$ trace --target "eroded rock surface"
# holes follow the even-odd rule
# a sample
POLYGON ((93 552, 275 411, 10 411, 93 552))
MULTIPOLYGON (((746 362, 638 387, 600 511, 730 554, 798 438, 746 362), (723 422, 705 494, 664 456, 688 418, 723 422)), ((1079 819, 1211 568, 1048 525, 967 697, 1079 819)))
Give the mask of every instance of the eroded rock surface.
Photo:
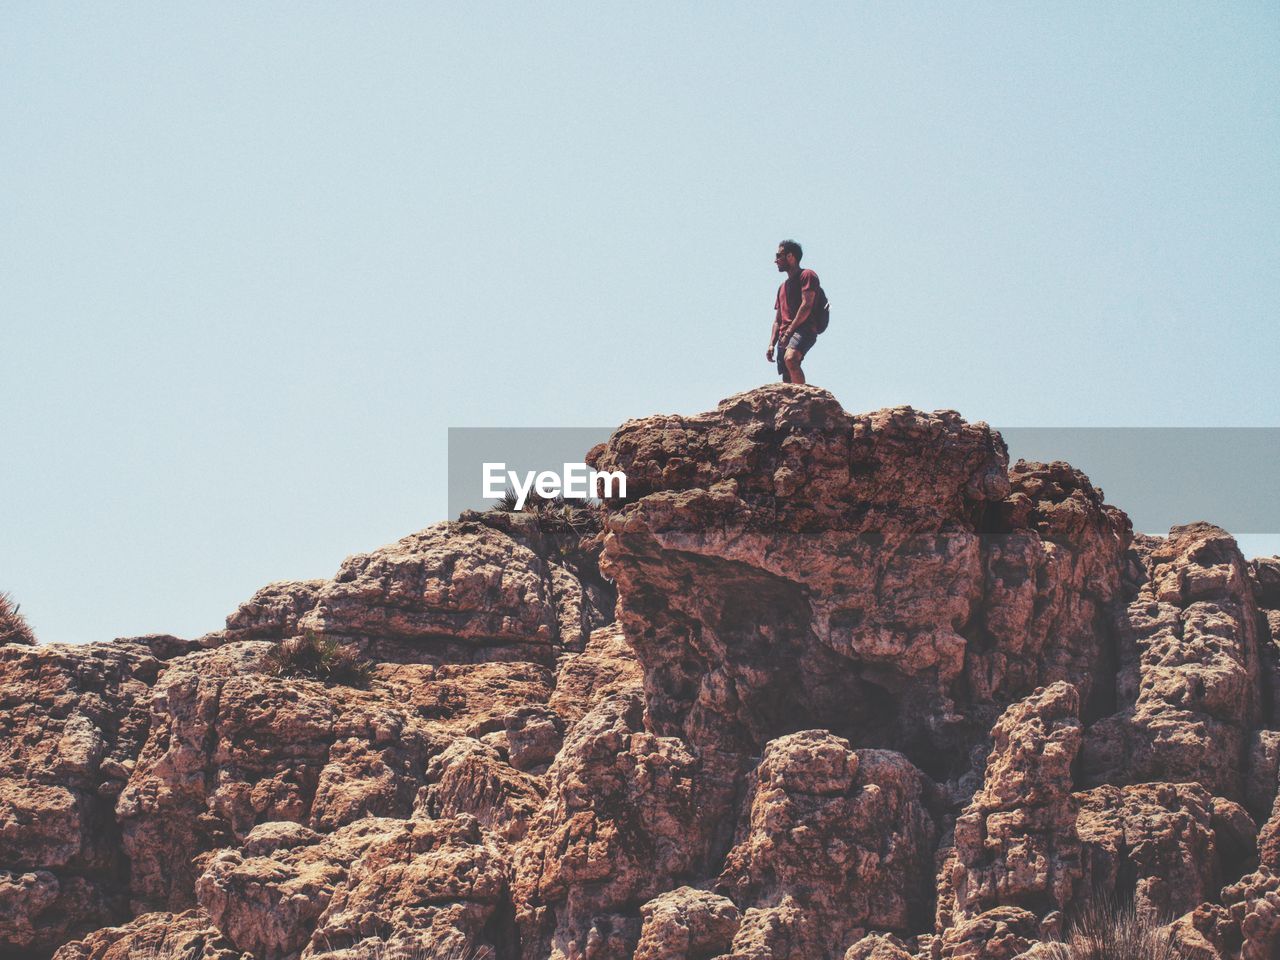
POLYGON ((112 806, 134 767, 146 733, 148 692, 162 666, 147 648, 132 643, 82 645, 0 645, 0 953, 45 955, 67 941, 102 926, 128 918, 127 867, 112 806))
POLYGON ((209 917, 199 910, 190 910, 179 914, 165 913, 148 913, 118 927, 108 927, 97 930, 83 939, 66 944, 54 954, 54 960, 171 960, 244 960, 245 956, 228 941, 213 925, 209 917))
POLYGON ((1215 898, 1226 873, 1254 848, 1254 826, 1240 806, 1212 796, 1199 784, 1157 784, 1105 786, 1076 795, 1080 810, 1077 827, 1083 849, 1089 890, 1112 894, 1122 901, 1132 897, 1139 915, 1154 922, 1183 914, 1202 902, 1215 898))
POLYGON ((1197 781, 1213 794, 1242 799, 1250 733, 1261 717, 1259 616, 1246 565, 1232 537, 1211 524, 1199 523, 1175 528, 1167 539, 1148 538, 1136 544, 1144 579, 1121 620, 1117 699, 1124 709, 1092 726, 1086 741, 1085 770, 1090 782, 1197 781))
POLYGON ((1008 960, 1050 957, 1065 916, 1092 889, 1133 897, 1144 916, 1169 919, 1196 960, 1256 960, 1280 956, 1280 559, 1245 563, 1228 535, 1204 523, 1141 537, 1081 472, 1062 462, 1009 464, 1000 436, 949 411, 848 414, 820 388, 779 384, 731 398, 709 413, 633 420, 589 456, 599 468, 627 470, 630 499, 602 510, 471 513, 346 560, 334 578, 267 585, 214 632, 194 642, 158 635, 81 648, 0 645, 0 953, 21 960, 107 960, 372 960, 489 950, 492 960, 1008 960), (372 666, 354 685, 272 674, 267 655, 280 640, 310 632, 359 652, 372 666))
POLYGON ((593 552, 579 547, 580 535, 544 533, 532 519, 514 515, 473 513, 458 522, 438 524, 379 549, 347 558, 333 579, 275 583, 263 588, 227 619, 227 639, 277 639, 309 630, 328 635, 356 638, 374 655, 388 659, 552 661, 559 647, 581 648, 590 632, 612 620, 612 591, 599 575, 593 552))
POLYGON ((719 885, 741 906, 765 911, 788 901, 797 915, 791 953, 816 960, 841 960, 847 947, 869 929, 906 933, 927 924, 935 826, 924 806, 925 777, 902 755, 880 750, 853 751, 847 742, 825 731, 803 731, 768 743, 756 772, 746 820, 720 874, 719 885))
POLYGON ((607 698, 574 725, 558 758, 547 773, 548 795, 524 839, 516 865, 515 895, 525 960, 571 960, 590 955, 585 946, 592 943, 599 956, 630 956, 640 938, 640 905, 679 885, 678 878, 707 876, 718 835, 733 828, 722 819, 732 796, 732 783, 719 779, 686 744, 675 738, 657 736, 643 729, 643 700, 632 694, 607 698))
POLYGON ((710 414, 631 421, 592 454, 599 469, 624 469, 639 500, 614 509, 608 520, 602 568, 618 580, 620 621, 644 668, 648 712, 655 729, 709 749, 753 755, 773 737, 803 728, 826 728, 860 745, 903 750, 934 776, 959 776, 967 769, 968 751, 1008 702, 1047 681, 1067 678, 1089 689, 1104 660, 1099 624, 1118 587, 1129 526, 1078 473, 1063 465, 1021 465, 1010 475, 1003 442, 983 424, 969 425, 949 410, 927 415, 906 407, 858 416, 845 413, 827 392, 781 384, 731 398, 710 414))
POLYGON ((707 891, 686 887, 681 887, 660 895, 641 908, 641 934, 633 960, 694 960, 698 957, 709 957, 722 953, 730 947, 741 920, 741 913, 731 900, 707 891))
POLYGON ((1060 681, 1009 708, 994 728, 994 745, 987 762, 983 786, 954 824, 954 844, 944 863, 939 892, 938 925, 941 930, 966 921, 998 906, 1021 906, 1042 915, 1068 904, 1082 875, 1081 850, 1076 825, 1077 805, 1072 795, 1072 769, 1081 741, 1078 692, 1072 685, 1060 681))
POLYGON ((239 848, 224 850, 212 858, 196 885, 201 906, 231 942, 260 960, 323 956, 380 945, 458 951, 469 948, 510 948, 511 932, 497 912, 505 902, 510 870, 506 852, 486 836, 476 819, 465 816, 440 820, 393 820, 371 816, 322 836, 296 823, 271 823, 255 828, 239 848))

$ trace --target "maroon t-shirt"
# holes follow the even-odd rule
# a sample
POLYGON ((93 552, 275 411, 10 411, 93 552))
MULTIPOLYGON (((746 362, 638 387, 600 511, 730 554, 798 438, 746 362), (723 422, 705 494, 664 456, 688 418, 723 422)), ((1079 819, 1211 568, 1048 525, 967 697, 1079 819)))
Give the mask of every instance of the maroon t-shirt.
POLYGON ((807 325, 818 305, 820 285, 818 275, 813 270, 803 269, 795 280, 790 277, 780 285, 775 302, 775 310, 779 311, 783 323, 789 325, 799 310, 802 302, 803 295, 807 292, 813 292, 814 298, 809 317, 804 321, 807 325))

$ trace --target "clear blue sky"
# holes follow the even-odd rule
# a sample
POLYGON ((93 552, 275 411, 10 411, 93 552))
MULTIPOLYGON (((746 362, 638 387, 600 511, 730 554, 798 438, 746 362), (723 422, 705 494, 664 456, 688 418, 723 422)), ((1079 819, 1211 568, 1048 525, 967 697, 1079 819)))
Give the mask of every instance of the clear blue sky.
POLYGON ((45 641, 88 641, 144 632, 204 633, 266 581, 331 575, 342 559, 444 518, 447 426, 605 425, 652 412, 695 411, 772 378, 764 360, 779 238, 799 238, 837 308, 831 330, 809 360, 810 376, 855 411, 904 402, 1006 425, 1279 426, 1280 12, 1268 3, 661 4, 8 4, 0 37, 2 249, 0 575, 45 641))

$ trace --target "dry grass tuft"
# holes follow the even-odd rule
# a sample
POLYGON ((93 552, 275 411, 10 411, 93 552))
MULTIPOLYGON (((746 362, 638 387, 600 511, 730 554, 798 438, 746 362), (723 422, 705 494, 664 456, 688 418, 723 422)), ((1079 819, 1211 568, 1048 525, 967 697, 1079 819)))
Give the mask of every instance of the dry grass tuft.
POLYGON ((10 643, 33 645, 37 643, 35 636, 25 618, 20 612, 20 606, 13 601, 9 594, 0 592, 0 645, 10 643))
POLYGON ((536 518, 539 528, 545 533, 569 532, 581 535, 593 532, 599 528, 601 508, 597 502, 589 500, 566 499, 562 495, 551 498, 540 497, 536 492, 530 491, 523 506, 517 511, 518 493, 509 487, 503 496, 496 501, 491 509, 501 512, 531 514, 536 518))
POLYGON ((319 954, 322 959, 329 954, 341 960, 494 960, 494 953, 491 947, 470 947, 453 942, 437 946, 425 946, 419 942, 366 940, 354 946, 341 949, 334 948, 325 936, 325 953, 319 954))
POLYGON ((333 638, 320 636, 309 630, 305 634, 280 641, 266 656, 266 669, 273 675, 287 677, 301 677, 354 686, 362 686, 369 680, 373 667, 354 648, 341 645, 333 638))
POLYGON ((1044 960, 1188 960, 1188 955, 1176 943, 1167 927, 1158 921, 1138 915, 1132 901, 1122 902, 1110 895, 1097 895, 1082 903, 1077 909, 1060 942, 1052 943, 1044 960))

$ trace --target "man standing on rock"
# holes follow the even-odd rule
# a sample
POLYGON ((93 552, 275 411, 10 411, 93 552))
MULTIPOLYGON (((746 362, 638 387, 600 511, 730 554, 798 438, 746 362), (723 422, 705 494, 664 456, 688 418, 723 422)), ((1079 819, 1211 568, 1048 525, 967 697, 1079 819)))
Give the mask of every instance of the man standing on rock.
POLYGON ((775 345, 778 351, 777 366, 784 382, 803 384, 807 382, 800 363, 829 323, 829 304, 815 271, 799 268, 803 248, 793 240, 784 240, 779 244, 775 260, 778 271, 787 273, 787 278, 779 288, 775 303, 775 317, 766 359, 774 362, 775 345))

